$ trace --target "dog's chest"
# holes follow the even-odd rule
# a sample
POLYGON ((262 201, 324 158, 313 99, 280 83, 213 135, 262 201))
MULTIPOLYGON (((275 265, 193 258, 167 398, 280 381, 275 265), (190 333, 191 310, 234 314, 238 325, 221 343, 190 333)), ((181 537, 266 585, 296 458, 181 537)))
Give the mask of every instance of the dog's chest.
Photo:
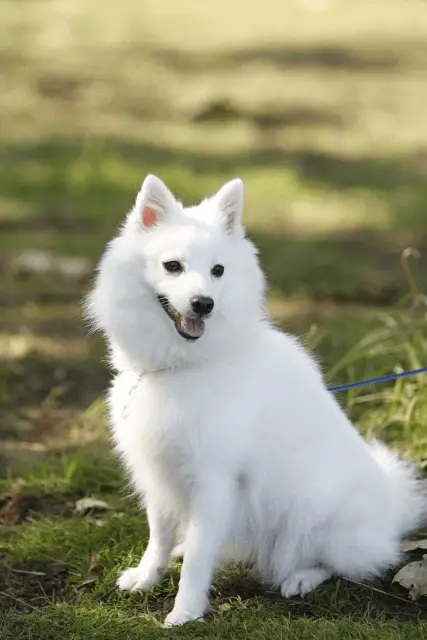
POLYGON ((205 455, 215 437, 211 426, 214 408, 211 394, 202 391, 207 388, 203 380, 194 376, 149 376, 136 379, 129 376, 119 376, 114 382, 110 395, 111 414, 114 437, 120 451, 132 457, 137 456, 147 464, 151 464, 154 459, 158 463, 180 466, 205 455))

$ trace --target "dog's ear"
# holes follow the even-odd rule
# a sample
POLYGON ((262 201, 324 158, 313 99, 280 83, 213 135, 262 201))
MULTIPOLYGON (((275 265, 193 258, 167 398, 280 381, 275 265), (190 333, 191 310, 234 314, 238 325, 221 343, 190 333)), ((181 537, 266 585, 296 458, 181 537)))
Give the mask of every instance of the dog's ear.
POLYGON ((146 228, 152 227, 162 220, 167 214, 174 201, 174 197, 161 179, 153 175, 148 175, 145 179, 136 200, 135 211, 143 227, 146 228))
POLYGON ((228 182, 216 193, 214 197, 227 233, 234 233, 237 229, 241 229, 241 225, 243 212, 243 183, 241 179, 237 178, 228 182))

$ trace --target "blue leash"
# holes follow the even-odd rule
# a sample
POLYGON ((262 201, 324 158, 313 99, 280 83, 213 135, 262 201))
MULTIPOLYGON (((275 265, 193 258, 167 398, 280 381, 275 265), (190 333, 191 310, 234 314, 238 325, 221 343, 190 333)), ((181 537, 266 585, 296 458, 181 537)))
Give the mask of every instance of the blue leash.
POLYGON ((328 390, 332 392, 337 392, 346 391, 350 389, 366 386, 373 384, 389 381, 395 380, 424 373, 427 373, 427 367, 417 369, 393 374, 389 374, 357 382, 347 384, 331 386, 328 387, 328 390))

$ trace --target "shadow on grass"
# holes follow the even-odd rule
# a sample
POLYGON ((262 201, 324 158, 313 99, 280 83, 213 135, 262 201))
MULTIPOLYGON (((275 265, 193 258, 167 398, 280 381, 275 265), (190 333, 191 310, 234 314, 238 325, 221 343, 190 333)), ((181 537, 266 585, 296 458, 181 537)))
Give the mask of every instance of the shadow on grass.
MULTIPOLYGON (((149 172, 157 172, 185 203, 194 203, 207 195, 212 184, 255 168, 283 170, 284 179, 288 171, 296 172, 303 187, 334 192, 367 192, 380 195, 389 205, 388 227, 384 233, 353 231, 338 234, 288 235, 282 231, 253 231, 252 236, 259 248, 272 288, 282 295, 307 295, 315 299, 329 298, 340 301, 352 300, 364 303, 392 304, 407 292, 407 285, 400 263, 400 252, 409 241, 423 250, 427 236, 427 183, 424 170, 418 167, 419 158, 344 157, 305 150, 283 151, 257 151, 217 156, 151 144, 133 144, 114 139, 101 140, 89 148, 85 142, 57 139, 37 145, 17 145, 4 149, 0 186, 5 197, 31 208, 32 214, 21 219, 4 217, 0 224, 5 249, 10 248, 9 240, 14 233, 19 246, 29 231, 26 242, 36 243, 51 238, 51 244, 58 243, 58 249, 76 246, 95 259, 99 257, 104 241, 111 236, 124 213, 131 206, 135 191, 144 175, 149 172)), ((31 296, 43 302, 60 294, 48 287, 31 296)), ((425 254, 418 270, 423 288, 427 263, 425 254)), ((26 291, 25 283, 21 284, 20 293, 26 291)), ((67 295, 67 286, 61 294, 67 295)))
POLYGON ((265 108, 254 111, 235 106, 228 100, 217 100, 203 106, 191 116, 191 121, 196 124, 207 123, 223 123, 233 121, 242 121, 250 124, 261 131, 272 129, 282 129, 295 126, 302 126, 306 127, 322 125, 337 127, 344 125, 344 117, 340 114, 329 109, 324 109, 317 107, 308 107, 302 104, 291 107, 272 104, 265 108))
MULTIPOLYGON (((51 354, 34 351, 23 358, 7 361, 2 364, 1 373, 5 380, 3 395, 2 411, 8 408, 16 408, 23 409, 34 406, 39 407, 43 405, 56 407, 60 402, 61 407, 76 407, 87 406, 103 393, 107 385, 109 377, 105 362, 101 362, 101 352, 80 358, 62 357, 55 357, 51 354)), ((56 335, 52 334, 53 338, 61 339, 61 332, 58 328, 56 335)))
POLYGON ((375 50, 360 43, 355 46, 326 45, 319 45, 308 48, 282 45, 245 48, 212 53, 200 52, 195 53, 169 48, 158 49, 150 54, 157 60, 177 71, 191 73, 209 70, 222 71, 240 67, 246 64, 257 63, 272 64, 282 69, 301 68, 305 67, 370 72, 382 72, 393 71, 401 66, 404 60, 404 52, 408 49, 425 49, 425 43, 401 43, 397 50, 395 41, 392 46, 388 47, 381 51, 375 50))
MULTIPOLYGON (((107 213, 121 203, 132 204, 133 193, 128 188, 133 185, 132 175, 126 179, 126 169, 138 170, 141 178, 152 166, 164 176, 174 171, 177 195, 193 202, 201 197, 197 178, 212 174, 234 175, 238 171, 253 168, 291 168, 298 173, 301 181, 339 190, 364 189, 388 195, 394 214, 390 224, 392 228, 410 222, 421 222, 426 230, 425 209, 427 202, 427 185, 423 152, 415 157, 397 156, 386 158, 378 156, 347 157, 336 154, 315 152, 310 149, 288 150, 274 149, 247 151, 223 155, 207 154, 149 143, 132 143, 113 138, 93 140, 93 144, 81 139, 57 138, 37 144, 18 144, 4 147, 0 155, 1 169, 0 186, 3 196, 33 205, 37 220, 48 221, 55 227, 61 228, 74 225, 78 213, 88 225, 98 228, 105 219, 105 206, 107 213), (87 204, 82 211, 75 211, 78 200, 87 204)), ((9 224, 19 226, 18 221, 2 222, 2 229, 7 230, 9 224)), ((117 220, 123 214, 116 211, 117 220)), ((312 116, 308 113, 303 118, 312 116)))
MULTIPOLYGON (((260 251, 260 255, 272 290, 285 298, 293 296, 303 296, 315 301, 328 300, 340 303, 357 303, 363 305, 389 306, 397 303, 408 291, 408 285, 400 262, 401 248, 398 243, 382 244, 377 234, 363 233, 347 233, 338 235, 306 237, 294 237, 286 238, 268 233, 252 232, 251 236, 260 251)), ((427 264, 427 255, 415 265, 414 270, 420 285, 427 284, 425 276, 427 264)))

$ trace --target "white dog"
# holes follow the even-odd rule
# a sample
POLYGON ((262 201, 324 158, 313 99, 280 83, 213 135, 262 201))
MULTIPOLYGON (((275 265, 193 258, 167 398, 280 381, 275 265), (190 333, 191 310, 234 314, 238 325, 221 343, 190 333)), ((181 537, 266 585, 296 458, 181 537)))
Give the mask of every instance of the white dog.
POLYGON ((95 326, 106 334, 116 375, 108 398, 115 446, 146 506, 151 536, 139 566, 127 569, 117 582, 121 590, 150 589, 166 572, 176 544, 182 541, 184 557, 177 597, 165 624, 170 626, 201 618, 206 611, 213 570, 225 558, 250 561, 264 579, 279 587, 283 596, 304 595, 334 574, 360 579, 376 575, 399 560, 402 536, 419 526, 426 512, 422 487, 413 469, 379 443, 366 444, 326 387, 317 364, 296 339, 277 330, 266 317, 264 280, 253 244, 245 237, 242 225, 243 185, 239 178, 224 185, 218 193, 195 207, 183 208, 160 179, 148 175, 119 234, 107 247, 87 307, 95 326))

